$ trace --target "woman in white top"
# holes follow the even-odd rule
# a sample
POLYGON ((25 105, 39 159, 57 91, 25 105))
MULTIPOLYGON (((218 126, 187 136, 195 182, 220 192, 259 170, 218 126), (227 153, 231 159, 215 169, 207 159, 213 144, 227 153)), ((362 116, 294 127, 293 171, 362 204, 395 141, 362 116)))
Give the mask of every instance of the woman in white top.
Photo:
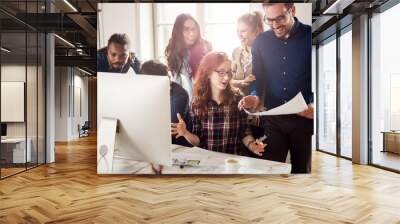
MULTIPOLYGON (((232 66, 233 76, 231 81, 231 85, 239 89, 242 95, 246 96, 250 94, 250 86, 252 82, 256 82, 255 77, 252 73, 252 56, 251 51, 252 45, 257 36, 264 31, 263 20, 262 14, 256 11, 251 13, 247 13, 239 17, 237 27, 237 35, 241 42, 241 46, 234 49, 232 56, 232 66)), ((260 118, 257 116, 248 116, 250 127, 254 137, 258 138, 264 136, 264 130, 260 122, 260 118)))
POLYGON ((237 30, 237 35, 241 42, 241 46, 234 49, 232 56, 233 61, 232 65, 233 77, 231 82, 231 86, 239 88, 241 92, 245 95, 249 95, 249 86, 255 79, 254 75, 252 75, 252 61, 251 48, 254 41, 257 36, 264 31, 262 15, 256 11, 251 13, 247 13, 243 15, 238 19, 237 30))

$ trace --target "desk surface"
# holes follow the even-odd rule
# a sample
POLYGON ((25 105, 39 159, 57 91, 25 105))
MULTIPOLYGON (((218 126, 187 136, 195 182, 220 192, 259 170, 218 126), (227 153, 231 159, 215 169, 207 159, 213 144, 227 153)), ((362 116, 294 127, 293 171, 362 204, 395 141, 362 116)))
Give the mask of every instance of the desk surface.
MULTIPOLYGON (((24 142, 25 140, 25 138, 4 138, 6 139, 1 139, 1 143, 17 143, 24 142)), ((28 140, 29 142, 29 137, 28 140)))
POLYGON ((396 131, 398 130, 394 131, 381 131, 381 133, 388 134, 400 134, 400 131, 396 131))
MULTIPOLYGON (((291 170, 291 164, 277 162, 229 154, 215 152, 195 147, 192 148, 179 146, 174 146, 172 153, 172 158, 195 160, 200 160, 199 166, 193 167, 185 166, 183 169, 178 166, 164 167, 162 173, 165 174, 289 174, 291 170), (228 169, 225 165, 225 159, 232 158, 239 161, 240 165, 238 169, 228 169)), ((151 164, 146 162, 140 162, 122 158, 115 155, 113 163, 113 174, 154 174, 151 167, 151 164)))

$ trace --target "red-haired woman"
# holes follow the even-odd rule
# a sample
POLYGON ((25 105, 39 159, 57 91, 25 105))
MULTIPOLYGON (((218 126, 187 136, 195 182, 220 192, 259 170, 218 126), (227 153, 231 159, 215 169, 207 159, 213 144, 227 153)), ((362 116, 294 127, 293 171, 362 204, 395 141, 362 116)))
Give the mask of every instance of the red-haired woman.
POLYGON ((180 14, 176 19, 172 31, 172 35, 165 50, 165 54, 168 66, 172 74, 171 80, 179 84, 188 92, 190 100, 192 99, 192 89, 194 76, 201 60, 205 54, 211 51, 211 44, 201 37, 200 28, 196 20, 190 14, 180 14))
POLYGON ((230 83, 232 77, 231 62, 225 53, 219 52, 213 52, 206 55, 202 60, 198 69, 194 86, 194 92, 191 111, 190 115, 191 123, 190 131, 188 131, 185 123, 182 118, 178 115, 179 122, 172 124, 172 133, 178 137, 183 136, 193 145, 202 147, 209 150, 234 154, 240 154, 241 145, 245 145, 249 150, 260 156, 264 150, 265 144, 254 139, 249 128, 247 121, 247 116, 243 111, 239 111, 237 106, 241 96, 232 90, 230 83))

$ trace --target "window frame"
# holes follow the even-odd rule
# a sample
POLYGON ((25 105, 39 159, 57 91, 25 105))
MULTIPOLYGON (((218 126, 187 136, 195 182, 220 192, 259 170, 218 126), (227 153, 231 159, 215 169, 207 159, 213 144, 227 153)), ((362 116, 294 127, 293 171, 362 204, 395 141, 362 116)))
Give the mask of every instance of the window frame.
POLYGON ((317 118, 316 127, 316 151, 322 152, 331 155, 348 160, 352 161, 352 158, 342 155, 341 148, 341 120, 340 116, 341 110, 340 106, 341 104, 340 90, 341 78, 341 72, 340 59, 341 61, 340 48, 341 36, 348 32, 352 32, 352 23, 349 23, 344 27, 340 29, 336 30, 336 32, 319 41, 316 45, 316 93, 317 91, 316 98, 317 103, 316 110, 316 120, 317 118), (318 121, 319 119, 319 113, 320 107, 318 103, 318 95, 320 88, 321 90, 320 82, 319 65, 320 67, 319 60, 320 57, 319 52, 320 45, 323 43, 326 44, 332 41, 336 41, 336 62, 335 60, 336 66, 336 152, 334 153, 328 151, 320 148, 319 136, 320 134, 320 126, 318 121))

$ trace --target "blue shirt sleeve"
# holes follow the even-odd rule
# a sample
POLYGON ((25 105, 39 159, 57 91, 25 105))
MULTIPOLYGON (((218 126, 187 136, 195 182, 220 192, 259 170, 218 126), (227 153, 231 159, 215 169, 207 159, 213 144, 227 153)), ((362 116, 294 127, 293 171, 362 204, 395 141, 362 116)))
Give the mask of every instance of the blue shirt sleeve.
POLYGON ((312 93, 308 100, 309 100, 308 103, 314 103, 314 97, 313 93, 312 93))
POLYGON ((252 54, 252 72, 256 79, 256 80, 251 83, 250 88, 250 95, 253 95, 261 97, 263 96, 265 86, 264 85, 264 79, 262 57, 261 57, 258 45, 255 40, 255 42, 253 45, 251 50, 252 54))

